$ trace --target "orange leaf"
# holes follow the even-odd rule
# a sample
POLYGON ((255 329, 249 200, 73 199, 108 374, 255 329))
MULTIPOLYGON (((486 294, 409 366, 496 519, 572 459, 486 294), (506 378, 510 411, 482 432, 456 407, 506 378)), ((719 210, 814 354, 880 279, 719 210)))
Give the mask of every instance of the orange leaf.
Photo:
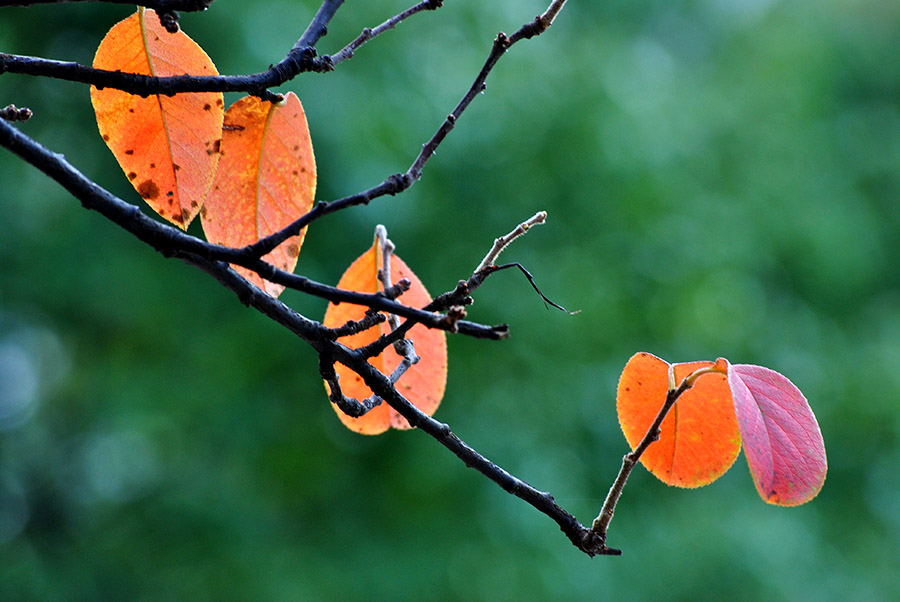
MULTIPOLYGON (((282 229, 310 210, 314 199, 316 183, 316 166, 305 114, 297 95, 288 92, 283 103, 278 105, 253 97, 244 97, 226 111, 219 168, 201 214, 203 228, 209 242, 236 248, 243 247, 282 229)), ((264 257, 265 261, 287 272, 294 270, 306 231, 305 227, 298 235, 290 238, 264 257)), ((254 272, 235 266, 238 273, 276 298, 285 287, 264 280, 254 272)))
MULTIPOLYGON (((397 383, 397 388, 414 406, 431 416, 437 408, 444 394, 447 372, 446 332, 417 324, 407 334, 420 358, 419 362, 410 367, 397 383)), ((338 283, 338 288, 368 293, 373 293, 384 289, 376 277, 383 260, 381 247, 377 240, 374 245, 351 264, 338 283)), ((402 429, 410 428, 409 422, 384 402, 360 418, 347 417, 336 405, 332 404, 343 424, 353 431, 364 434, 379 434, 391 427, 402 429)), ((432 299, 419 279, 396 254, 392 254, 390 266, 392 281, 408 278, 412 287, 397 300, 407 306, 424 307, 432 299)), ((360 400, 370 397, 373 393, 357 374, 341 364, 335 364, 343 395, 360 400)), ((323 323, 327 327, 339 327, 348 321, 361 319, 366 311, 366 307, 345 303, 337 305, 329 303, 323 323)), ((351 348, 358 348, 370 343, 390 328, 385 322, 363 332, 340 338, 340 342, 351 348)), ((401 357, 389 346, 382 354, 370 360, 371 365, 388 376, 401 362, 401 357)))
MULTIPOLYGON (((91 98, 101 135, 136 190, 159 215, 184 230, 196 216, 215 173, 219 157, 217 150, 221 137, 224 106, 222 93, 197 93, 179 94, 172 97, 153 95, 145 98, 118 90, 91 88, 91 98)), ((171 35, 161 27, 154 10, 139 8, 135 14, 113 26, 100 44, 93 63, 94 68, 157 76, 194 75, 218 75, 217 70, 205 52, 182 31, 171 35)))
MULTIPOLYGON (((741 447, 741 440, 730 390, 725 375, 717 372, 703 375, 680 397, 663 422, 659 440, 651 444, 641 457, 641 461, 648 470, 666 484, 682 487, 698 487, 711 483, 727 471, 736 459, 741 447)), ((619 381, 617 396, 617 410, 621 427, 628 443, 634 449, 641 441, 666 400, 668 389, 668 363, 648 353, 638 353, 629 360, 619 381)), ((693 362, 673 365, 676 385, 696 369, 714 366, 714 362, 693 362)))

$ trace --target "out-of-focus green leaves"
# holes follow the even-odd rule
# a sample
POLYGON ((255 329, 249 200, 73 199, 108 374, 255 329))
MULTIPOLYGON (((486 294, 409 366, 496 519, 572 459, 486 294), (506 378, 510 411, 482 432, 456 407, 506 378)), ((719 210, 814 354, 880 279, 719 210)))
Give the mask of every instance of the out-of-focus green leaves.
MULTIPOLYGON (((503 255, 526 265, 548 296, 581 314, 547 311, 518 273, 497 273, 478 291, 471 319, 512 324, 512 339, 494 344, 451 337, 449 388, 437 416, 497 463, 552 494, 584 522, 596 515, 626 447, 615 420, 615 382, 627 358, 642 348, 666 357, 726 358, 776 368, 803 389, 819 419, 830 459, 829 477, 816 501, 794 510, 764 506, 739 470, 699 491, 670 490, 640 470, 629 481, 610 533, 610 544, 626 550, 623 559, 584 559, 549 520, 470 471, 426 436, 412 431, 369 440, 342 429, 327 405, 311 349, 241 304, 200 272, 156 255, 4 151, 0 160, 0 598, 19 600, 125 600, 510 599, 888 599, 896 597, 900 534, 900 377, 900 35, 900 4, 878 0, 722 0, 625 2, 569 2, 548 34, 512 48, 412 190, 323 220, 310 229, 297 272, 333 284, 381 222, 432 293, 447 290, 474 268, 494 238, 542 208, 550 218, 503 255)), ((406 167, 473 80, 497 31, 510 32, 543 9, 543 3, 458 1, 413 18, 328 74, 308 74, 282 88, 296 91, 306 107, 319 167, 319 199, 333 199, 359 191, 406 167)), ((6 74, 0 77, 0 103, 32 107, 36 116, 21 128, 121 197, 140 203, 95 132, 86 86, 6 74)), ((182 14, 182 25, 225 73, 257 72, 283 57, 319 4, 304 2, 216 3, 204 14, 182 14)), ((126 7, 78 3, 2 10, 0 50, 89 63, 104 32, 130 11, 126 7)), ((382 0, 343 5, 318 50, 333 53, 354 36, 407 6, 401 2, 382 0)), ((326 303, 287 291, 282 298, 307 316, 322 316, 326 303)))

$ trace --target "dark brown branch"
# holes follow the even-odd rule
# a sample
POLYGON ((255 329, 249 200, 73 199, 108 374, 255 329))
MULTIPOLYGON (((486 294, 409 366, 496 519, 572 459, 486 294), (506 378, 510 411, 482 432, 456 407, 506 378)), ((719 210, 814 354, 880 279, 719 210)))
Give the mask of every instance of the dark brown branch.
POLYGON ((620 555, 621 551, 609 548, 589 529, 585 527, 572 515, 558 505, 550 494, 539 490, 500 467, 472 448, 454 434, 448 425, 428 416, 416 408, 391 385, 386 377, 356 354, 342 351, 335 358, 358 373, 374 393, 380 397, 414 426, 428 433, 465 463, 500 486, 503 490, 523 500, 555 521, 563 532, 576 547, 589 555, 620 555))
MULTIPOLYGON (((4 121, 0 121, 0 144, 57 181, 87 208, 97 211, 165 256, 176 256, 196 264, 203 262, 218 263, 218 259, 210 259, 220 247, 205 242, 147 216, 137 207, 122 200, 88 179, 61 156, 48 150, 4 121)), ((236 260, 242 266, 255 271, 269 281, 334 302, 348 302, 371 307, 417 321, 431 328, 450 329, 445 315, 405 306, 380 294, 368 294, 342 290, 319 283, 302 276, 281 271, 260 260, 236 260)), ((508 327, 504 325, 491 327, 469 322, 460 322, 457 327, 460 333, 479 338, 500 339, 508 336, 508 327)))
MULTIPOLYGON (((51 152, 0 119, 0 143, 59 183, 87 208, 98 211, 107 218, 166 256, 176 256, 208 273, 245 303, 269 317, 313 346, 320 358, 320 369, 331 390, 331 399, 342 401, 333 362, 340 362, 359 374, 377 397, 383 400, 413 425, 428 433, 469 466, 554 520, 574 545, 589 555, 621 553, 607 547, 599 530, 585 528, 577 519, 558 505, 549 493, 540 491, 495 464, 461 440, 448 426, 422 413, 400 394, 394 386, 393 376, 385 376, 370 365, 361 350, 351 350, 334 340, 337 330, 325 329, 321 324, 305 317, 248 283, 229 267, 228 261, 252 269, 267 279, 335 301, 348 301, 416 320, 433 327, 457 328, 500 338, 506 334, 505 327, 488 328, 461 320, 463 306, 471 302, 470 292, 484 281, 485 273, 462 282, 453 290, 435 299, 430 306, 451 308, 451 315, 445 316, 426 311, 408 308, 382 295, 361 295, 324 286, 301 277, 281 272, 257 259, 267 251, 252 257, 203 242, 146 216, 135 206, 128 204, 86 178, 60 155, 51 152)), ((395 194, 409 187, 421 176, 422 168, 478 92, 483 90, 487 76, 502 55, 516 41, 538 35, 548 28, 566 0, 552 0, 546 12, 509 37, 499 34, 482 69, 469 91, 424 147, 407 172, 393 176, 377 187, 346 199, 343 203, 320 204, 315 207, 323 214, 364 202, 385 194, 395 194)), ((312 24, 295 49, 312 61, 315 57, 311 46, 324 34, 328 21, 344 0, 324 1, 312 24)), ((202 86, 221 85, 222 78, 211 78, 194 84, 198 89, 175 91, 210 91, 202 86)), ((16 57, 0 54, 0 73, 17 64, 16 57)), ((165 81, 155 79, 155 83, 145 82, 144 94, 175 92, 150 89, 165 81)), ((357 406, 346 404, 350 411, 365 410, 365 403, 357 406)), ((289 54, 287 59, 295 68, 299 62, 289 54)), ((264 79, 260 86, 265 89, 269 80, 264 79)), ((275 66, 274 70, 280 77, 284 74, 275 66)), ((287 236, 298 233, 303 224, 287 236)))
POLYGON ((96 69, 75 63, 25 56, 0 53, 0 73, 14 73, 53 78, 93 85, 102 88, 114 88, 145 97, 154 94, 170 96, 186 92, 244 92, 260 96, 274 102, 280 100, 280 95, 268 92, 268 88, 277 86, 304 72, 328 70, 316 57, 315 49, 309 47, 301 50, 292 50, 283 60, 266 71, 250 75, 222 76, 193 76, 189 75, 161 77, 96 69))
POLYGON ((353 335, 366 330, 378 324, 386 321, 386 315, 370 308, 369 308, 362 319, 358 320, 352 320, 339 327, 331 329, 328 333, 328 337, 334 340, 341 337, 353 335))
POLYGON ((374 395, 364 400, 358 400, 346 397, 340 387, 338 375, 334 367, 334 362, 330 354, 320 353, 319 372, 329 388, 329 400, 337 406, 345 414, 351 417, 358 418, 364 415, 382 403, 382 399, 374 395))
POLYGON ((185 92, 244 92, 260 96, 266 100, 277 101, 282 97, 267 90, 272 87, 282 84, 305 72, 324 72, 332 69, 330 62, 317 57, 314 46, 327 31, 327 25, 344 0, 324 0, 304 33, 294 46, 282 60, 265 71, 248 75, 193 76, 189 75, 160 77, 96 69, 75 63, 25 56, 0 53, 0 73, 14 73, 47 77, 93 85, 102 88, 115 88, 134 94, 144 96, 155 94, 170 96, 185 92))

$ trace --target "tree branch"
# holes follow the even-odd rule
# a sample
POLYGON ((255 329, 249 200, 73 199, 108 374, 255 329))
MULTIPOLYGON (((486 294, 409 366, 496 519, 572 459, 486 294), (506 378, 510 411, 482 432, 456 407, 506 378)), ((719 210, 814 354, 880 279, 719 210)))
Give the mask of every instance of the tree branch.
MULTIPOLYGON (((494 41, 488 57, 468 91, 422 149, 406 173, 393 175, 372 189, 329 203, 321 203, 277 236, 243 249, 229 249, 204 242, 145 215, 139 208, 121 200, 84 176, 60 155, 52 152, 0 119, 0 144, 58 182, 88 209, 95 210, 165 256, 178 257, 212 276, 241 300, 311 344, 320 358, 320 372, 330 388, 329 398, 349 413, 364 412, 383 400, 416 427, 425 431, 469 466, 554 520, 574 545, 589 555, 621 553, 605 546, 605 529, 587 528, 555 502, 550 494, 536 489, 487 459, 455 435, 447 425, 431 418, 412 405, 394 386, 400 374, 384 375, 368 363, 364 349, 352 350, 336 341, 340 335, 374 325, 379 319, 374 312, 381 311, 407 319, 391 334, 399 340, 413 323, 489 338, 502 338, 509 333, 505 325, 489 327, 462 320, 471 294, 493 270, 476 270, 468 281, 460 281, 456 288, 434 299, 425 309, 408 308, 392 299, 403 290, 401 282, 392 286, 386 270, 383 276, 387 290, 382 294, 367 295, 338 289, 278 270, 258 258, 320 216, 388 194, 399 194, 421 177, 423 168, 477 94, 484 90, 488 75, 511 44, 543 33, 564 5, 566 0, 552 0, 546 11, 508 37, 501 32, 494 41), (350 302, 370 307, 370 314, 361 320, 332 330, 302 315, 247 282, 228 266, 230 262, 253 270, 270 281, 337 302, 350 302), (342 396, 334 369, 334 362, 341 362, 359 375, 374 393, 374 398, 360 402, 342 396)), ((328 23, 344 0, 325 0, 300 40, 281 63, 256 76, 153 78, 93 70, 76 64, 0 54, 0 71, 43 75, 120 89, 141 94, 171 94, 190 91, 255 91, 259 93, 304 71, 330 68, 330 61, 317 60, 313 46, 325 33, 328 23)), ((494 246, 480 266, 492 267, 497 255, 510 241, 544 219, 540 213, 494 246)), ((440 7, 440 0, 421 3, 379 26, 385 31, 415 12, 440 7)), ((345 61, 366 39, 357 38, 339 58, 345 61)), ((412 364, 413 351, 405 359, 412 364)))
POLYGON ((354 355, 342 351, 335 358, 359 374, 372 391, 406 419, 413 426, 425 431, 464 462, 466 466, 474 469, 494 482, 507 492, 523 500, 555 521, 563 532, 576 547, 589 555, 620 555, 621 551, 607 547, 591 529, 587 529, 572 515, 558 505, 549 493, 538 490, 526 482, 514 476, 479 453, 454 434, 448 425, 440 422, 420 411, 407 400, 391 385, 386 377, 365 361, 354 355))
MULTIPOLYGON (((221 247, 204 242, 173 227, 150 218, 136 206, 125 202, 87 178, 60 155, 50 151, 5 121, 0 120, 0 144, 22 158, 59 183, 83 204, 85 208, 97 211, 168 258, 176 256, 196 265, 221 263, 216 259, 210 259, 221 247)), ((348 302, 371 307, 420 322, 429 327, 450 330, 455 325, 445 316, 437 313, 409 307, 390 299, 382 294, 368 294, 342 290, 316 282, 302 276, 280 271, 264 261, 239 259, 233 262, 255 271, 272 282, 334 302, 348 302)), ((506 324, 493 327, 467 322, 455 323, 460 333, 478 338, 501 339, 509 335, 506 324)), ((241 299, 250 293, 241 290, 241 299)), ((220 274, 217 269, 211 274, 220 274)))
MULTIPOLYGON (((347 59, 365 42, 390 29, 411 16, 424 10, 435 10, 441 6, 443 0, 426 0, 395 16, 373 29, 369 29, 339 53, 336 61, 330 56, 318 57, 314 46, 327 32, 328 24, 345 0, 324 0, 302 35, 283 59, 265 71, 244 75, 194 76, 188 75, 161 77, 96 69, 75 63, 27 56, 0 53, 0 73, 14 73, 47 77, 88 84, 103 88, 113 88, 143 96, 156 94, 169 96, 186 92, 246 92, 276 103, 281 96, 268 90, 291 80, 303 72, 331 72, 335 64, 347 59)), ((160 14, 173 12, 179 4, 200 5, 214 0, 157 0, 153 3, 139 4, 158 9, 160 14)), ((43 2, 25 2, 19 5, 56 2, 61 0, 43 0, 43 2)))

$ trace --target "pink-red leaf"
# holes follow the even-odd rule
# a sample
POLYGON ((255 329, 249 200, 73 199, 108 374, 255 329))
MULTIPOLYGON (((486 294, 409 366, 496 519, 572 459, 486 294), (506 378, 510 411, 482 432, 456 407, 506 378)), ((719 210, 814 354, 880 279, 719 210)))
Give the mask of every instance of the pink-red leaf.
POLYGON ((764 367, 742 364, 728 365, 727 376, 741 433, 745 455, 758 492, 767 503, 788 506, 803 504, 817 495, 823 485, 828 468, 822 435, 815 417, 805 397, 793 383, 781 374, 764 367))

